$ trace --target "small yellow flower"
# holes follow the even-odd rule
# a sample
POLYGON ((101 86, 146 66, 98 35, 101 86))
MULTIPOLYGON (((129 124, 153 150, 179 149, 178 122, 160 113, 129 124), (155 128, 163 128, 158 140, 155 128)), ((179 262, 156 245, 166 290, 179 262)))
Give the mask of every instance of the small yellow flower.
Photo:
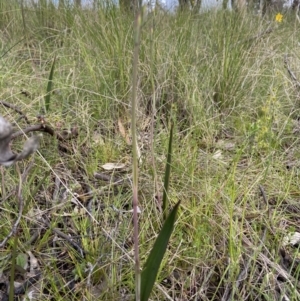
POLYGON ((283 15, 281 13, 277 13, 276 17, 275 18, 276 22, 277 22, 281 23, 283 19, 283 15))

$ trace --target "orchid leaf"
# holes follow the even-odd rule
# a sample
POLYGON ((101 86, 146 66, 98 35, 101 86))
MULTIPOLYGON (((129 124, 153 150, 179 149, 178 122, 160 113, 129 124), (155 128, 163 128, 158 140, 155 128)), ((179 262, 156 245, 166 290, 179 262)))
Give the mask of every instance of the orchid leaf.
POLYGON ((47 88, 47 92, 45 98, 44 97, 45 105, 45 111, 48 112, 50 108, 50 104, 51 94, 53 87, 52 88, 53 80, 54 70, 56 59, 56 57, 55 56, 51 67, 51 68, 48 80, 47 88))
POLYGON ((149 297, 158 274, 159 268, 164 255, 171 235, 173 231, 174 225, 176 221, 177 212, 180 204, 180 200, 174 207, 170 213, 165 221, 161 230, 147 259, 141 275, 141 301, 148 301, 149 297))

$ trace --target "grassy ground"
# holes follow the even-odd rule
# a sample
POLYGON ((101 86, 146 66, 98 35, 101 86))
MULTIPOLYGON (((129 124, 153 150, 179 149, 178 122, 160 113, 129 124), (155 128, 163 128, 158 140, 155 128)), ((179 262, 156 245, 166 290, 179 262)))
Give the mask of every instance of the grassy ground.
MULTIPOLYGON (((212 11, 196 15, 172 15, 158 11, 144 17, 139 67, 138 110, 138 135, 141 158, 139 168, 140 252, 143 263, 161 227, 160 204, 170 125, 174 121, 174 143, 169 196, 171 205, 181 200, 178 219, 152 295, 152 300, 264 300, 299 300, 298 285, 299 262, 298 247, 287 244, 284 238, 298 231, 299 197, 299 110, 300 68, 298 22, 294 15, 285 13, 282 22, 277 24, 273 13, 262 18, 249 12, 243 16, 233 12, 212 11), (288 72, 293 71, 295 79, 288 72)), ((134 300, 133 232, 131 206, 132 197, 131 180, 130 114, 133 43, 133 21, 113 7, 95 11, 76 11, 72 8, 58 10, 42 1, 35 7, 20 7, 12 1, 2 1, 0 46, 1 50, 0 99, 18 106, 29 119, 30 125, 13 110, 1 105, 1 114, 15 126, 16 131, 41 122, 36 116, 43 113, 45 122, 61 135, 69 133, 70 139, 60 140, 44 132, 39 154, 15 167, 1 168, 0 242, 8 235, 19 212, 18 199, 15 192, 19 182, 18 169, 21 174, 29 170, 21 185, 25 206, 16 239, 10 239, 0 250, 0 282, 6 285, 10 275, 13 250, 16 250, 17 266, 14 280, 22 286, 27 279, 36 282, 27 289, 40 300, 134 300), (48 112, 44 113, 44 98, 51 66, 55 56, 54 87, 48 112), (106 163, 123 163, 123 168, 109 171, 102 167, 106 163), (116 185, 114 177, 124 180, 116 185)), ((24 139, 19 137, 13 141, 13 149, 17 151, 24 139)))

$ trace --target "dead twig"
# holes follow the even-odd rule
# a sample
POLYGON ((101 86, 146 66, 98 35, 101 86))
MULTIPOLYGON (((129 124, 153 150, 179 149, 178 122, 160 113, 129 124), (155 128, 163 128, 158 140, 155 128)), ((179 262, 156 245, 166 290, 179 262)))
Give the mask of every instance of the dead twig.
MULTIPOLYGON (((299 287, 298 281, 288 272, 279 265, 274 258, 273 259, 269 253, 268 257, 264 254, 258 250, 257 254, 257 258, 266 265, 273 271, 277 273, 277 277, 279 276, 285 280, 286 282, 291 288, 295 293, 298 299, 300 298, 299 287)), ((246 236, 243 236, 243 243, 254 250, 257 250, 253 244, 251 242, 246 236)), ((265 248, 266 248, 263 244, 259 245, 265 248)))
POLYGON ((95 172, 94 175, 95 178, 106 182, 110 182, 110 183, 115 185, 120 184, 124 184, 122 183, 128 182, 130 183, 129 179, 127 177, 126 179, 120 178, 113 176, 108 175, 103 173, 95 172))
POLYGON ((275 233, 272 219, 272 214, 270 209, 268 200, 263 187, 262 185, 259 185, 259 189, 261 193, 263 199, 266 205, 268 213, 268 218, 271 228, 272 232, 275 233))
POLYGON ((31 124, 30 123, 26 115, 17 107, 16 106, 5 101, 0 101, 0 105, 1 103, 2 105, 15 111, 20 115, 21 115, 22 119, 23 117, 24 119, 25 120, 27 124, 31 124))
POLYGON ((75 128, 69 133, 64 133, 62 134, 55 132, 53 128, 46 124, 39 124, 31 126, 30 126, 25 129, 21 131, 18 131, 13 134, 12 134, 11 138, 14 139, 30 132, 39 131, 47 133, 51 135, 52 136, 56 137, 59 141, 63 141, 71 139, 77 136, 78 134, 77 129, 75 128))
POLYGON ((9 166, 13 164, 18 161, 22 160, 28 157, 32 154, 38 149, 39 145, 40 135, 30 137, 24 144, 22 152, 17 154, 13 153, 11 149, 11 142, 13 133, 13 129, 11 124, 0 115, 0 164, 5 166, 9 166))
POLYGON ((242 43, 246 43, 254 41, 257 41, 265 35, 266 35, 272 32, 274 30, 270 27, 267 28, 267 29, 259 33, 258 34, 243 41, 242 42, 242 43))
POLYGON ((74 241, 67 235, 61 231, 57 228, 53 228, 50 223, 44 220, 44 221, 41 222, 48 228, 60 237, 64 239, 79 252, 82 257, 84 258, 85 256, 88 252, 87 252, 84 250, 74 241))
POLYGON ((285 54, 284 59, 284 64, 287 69, 288 72, 291 78, 294 82, 298 89, 300 89, 300 83, 297 78, 293 72, 290 68, 289 64, 288 63, 288 58, 287 54, 285 54))

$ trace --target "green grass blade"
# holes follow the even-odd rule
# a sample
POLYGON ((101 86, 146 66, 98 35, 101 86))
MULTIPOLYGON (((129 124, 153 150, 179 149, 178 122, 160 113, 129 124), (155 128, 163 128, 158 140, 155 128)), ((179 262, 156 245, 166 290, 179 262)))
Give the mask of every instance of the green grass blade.
POLYGON ((55 56, 52 64, 49 76, 47 87, 47 92, 45 98, 44 97, 45 103, 45 111, 48 112, 50 108, 50 101, 52 89, 52 83, 54 73, 54 69, 56 60, 56 56, 55 56))
POLYGON ((156 279, 159 269, 162 260, 166 250, 169 239, 173 231, 174 226, 176 219, 177 212, 180 204, 180 200, 174 207, 165 221, 161 230, 148 257, 142 272, 141 279, 141 301, 147 301, 149 297, 156 279))
POLYGON ((171 168, 171 159, 172 149, 173 131, 173 125, 172 123, 171 127, 169 139, 168 153, 166 166, 165 170, 164 187, 163 198, 162 207, 164 218, 165 221, 167 216, 168 198, 168 193, 169 183, 171 168))

